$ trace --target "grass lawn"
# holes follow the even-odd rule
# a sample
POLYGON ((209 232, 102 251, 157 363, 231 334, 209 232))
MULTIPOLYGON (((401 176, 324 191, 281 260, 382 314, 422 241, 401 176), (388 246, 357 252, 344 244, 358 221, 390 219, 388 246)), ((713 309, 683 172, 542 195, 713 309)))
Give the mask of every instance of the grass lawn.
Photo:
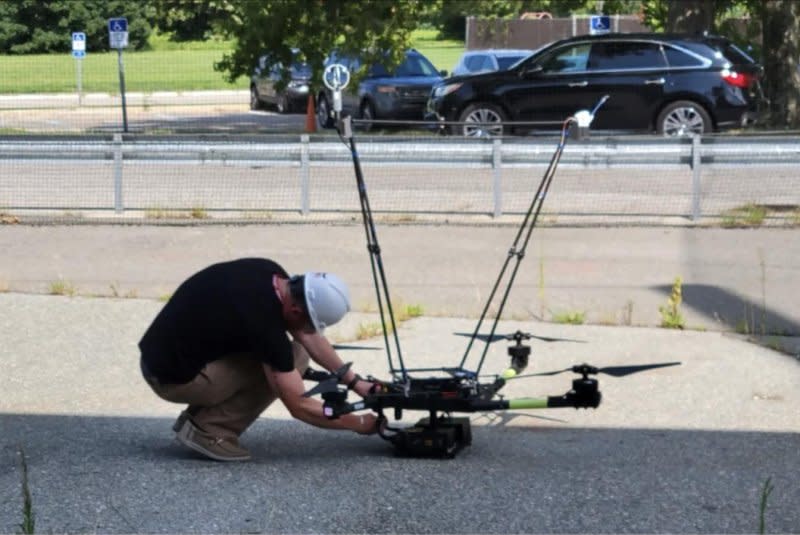
MULTIPOLYGON (((150 41, 153 50, 136 52, 130 51, 122 52, 127 90, 148 92, 161 91, 179 91, 221 89, 248 89, 248 79, 242 76, 233 84, 227 83, 220 72, 215 71, 213 66, 231 47, 230 43, 218 41, 187 43, 171 43, 164 36, 154 35, 150 41)), ((69 93, 77 90, 77 61, 69 53, 37 55, 0 55, 0 94, 27 93, 69 93)), ((116 52, 96 53, 89 51, 82 61, 82 84, 84 92, 118 93, 119 89, 118 70, 118 56, 116 52)), ((460 41, 436 41, 434 30, 420 30, 415 32, 413 46, 429 58, 437 68, 450 71, 465 47, 460 41)))

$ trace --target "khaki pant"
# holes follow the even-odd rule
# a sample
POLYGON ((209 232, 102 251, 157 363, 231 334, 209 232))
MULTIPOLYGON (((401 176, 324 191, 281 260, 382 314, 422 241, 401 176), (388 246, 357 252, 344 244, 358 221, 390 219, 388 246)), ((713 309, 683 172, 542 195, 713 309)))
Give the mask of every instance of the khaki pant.
MULTIPOLYGON (((163 399, 172 402, 189 404, 188 411, 193 422, 203 430, 213 435, 223 438, 239 437, 277 397, 277 393, 273 392, 268 383, 262 364, 247 354, 233 354, 222 359, 208 363, 192 381, 184 384, 162 384, 150 381, 148 383, 156 394, 163 399)), ((302 375, 309 367, 309 355, 299 343, 292 342, 295 367, 302 375)))

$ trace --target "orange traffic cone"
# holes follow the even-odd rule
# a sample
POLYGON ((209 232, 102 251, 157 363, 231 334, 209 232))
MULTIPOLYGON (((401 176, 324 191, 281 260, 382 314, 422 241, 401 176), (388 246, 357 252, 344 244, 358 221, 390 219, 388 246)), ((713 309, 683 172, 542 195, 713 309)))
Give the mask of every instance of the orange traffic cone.
POLYGON ((315 133, 317 130, 315 106, 313 95, 309 94, 308 99, 307 105, 306 120, 305 129, 307 133, 315 133))

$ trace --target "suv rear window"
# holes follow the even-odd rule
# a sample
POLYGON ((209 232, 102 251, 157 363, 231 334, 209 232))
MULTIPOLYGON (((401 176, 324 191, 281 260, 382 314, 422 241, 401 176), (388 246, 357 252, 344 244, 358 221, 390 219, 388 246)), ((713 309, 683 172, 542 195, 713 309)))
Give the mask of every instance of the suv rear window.
POLYGON ((738 65, 752 64, 756 62, 747 54, 731 42, 725 42, 720 44, 720 47, 723 54, 733 65, 738 65))
POLYGON ((666 62, 658 44, 646 42, 602 42, 593 44, 589 61, 589 70, 617 70, 640 69, 654 69, 666 67, 666 62))
POLYGON ((664 50, 668 63, 670 67, 692 67, 703 66, 703 62, 698 58, 683 51, 675 48, 671 46, 665 45, 664 50))

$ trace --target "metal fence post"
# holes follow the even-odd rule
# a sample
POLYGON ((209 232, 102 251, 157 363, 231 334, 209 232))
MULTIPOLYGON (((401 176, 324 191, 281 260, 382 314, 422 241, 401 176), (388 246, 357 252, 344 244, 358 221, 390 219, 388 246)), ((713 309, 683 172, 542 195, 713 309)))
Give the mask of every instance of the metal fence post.
POLYGON ((309 199, 310 193, 310 146, 309 148, 310 136, 307 134, 301 135, 300 159, 301 169, 300 167, 301 189, 301 213, 304 215, 308 215, 310 211, 310 203, 309 199))
POLYGON ((492 147, 493 188, 494 206, 493 218, 499 218, 502 214, 502 158, 501 154, 502 146, 502 141, 498 138, 494 138, 492 147))
POLYGON ((702 193, 701 188, 701 136, 696 134, 692 136, 691 166, 692 168, 692 219, 695 223, 701 218, 701 197, 702 193))
POLYGON ((114 152, 113 151, 114 164, 114 208, 116 213, 121 213, 124 211, 123 198, 123 171, 122 148, 122 135, 116 132, 113 136, 114 152))

